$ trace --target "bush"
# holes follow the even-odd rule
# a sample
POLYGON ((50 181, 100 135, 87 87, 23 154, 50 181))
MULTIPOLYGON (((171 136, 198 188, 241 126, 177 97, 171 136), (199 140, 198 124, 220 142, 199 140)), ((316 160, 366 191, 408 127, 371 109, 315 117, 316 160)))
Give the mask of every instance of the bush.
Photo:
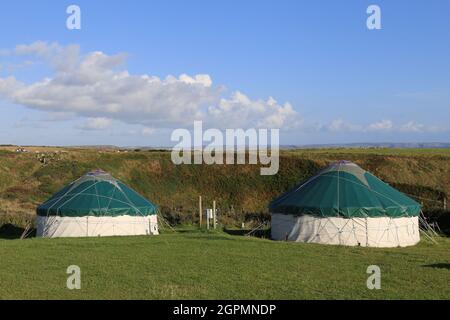
POLYGON ((27 227, 31 227, 30 234, 31 236, 35 234, 34 225, 35 227, 35 216, 30 214, 20 213, 0 213, 0 238, 11 239, 16 239, 21 237, 27 227))
POLYGON ((439 227, 442 232, 448 236, 450 236, 450 211, 441 209, 437 209, 435 210, 425 211, 424 214, 427 221, 431 224, 436 223, 439 227))
POLYGON ((184 224, 191 224, 193 223, 191 214, 182 213, 181 211, 170 209, 172 208, 164 207, 164 206, 160 208, 160 210, 161 216, 172 226, 184 224))

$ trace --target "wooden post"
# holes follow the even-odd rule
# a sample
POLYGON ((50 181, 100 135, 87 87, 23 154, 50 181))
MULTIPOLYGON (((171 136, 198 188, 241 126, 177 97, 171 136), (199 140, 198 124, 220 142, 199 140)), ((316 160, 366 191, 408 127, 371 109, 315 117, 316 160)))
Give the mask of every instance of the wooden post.
POLYGON ((447 210, 446 198, 444 196, 444 210, 447 210))
POLYGON ((202 225, 202 198, 203 197, 199 196, 199 224, 201 228, 202 225))
POLYGON ((213 224, 215 230, 216 228, 216 202, 214 199, 213 204, 213 224))

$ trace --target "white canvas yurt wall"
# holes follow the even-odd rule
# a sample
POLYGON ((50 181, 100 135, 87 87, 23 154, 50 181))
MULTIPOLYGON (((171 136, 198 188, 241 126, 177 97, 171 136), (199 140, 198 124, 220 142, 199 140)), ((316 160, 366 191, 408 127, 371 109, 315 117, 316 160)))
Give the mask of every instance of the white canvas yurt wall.
POLYGON ((354 246, 383 247, 401 247, 415 245, 420 241, 419 226, 418 217, 409 217, 391 218, 387 217, 371 218, 348 218, 330 217, 320 218, 309 215, 298 216, 282 214, 272 214, 272 228, 271 237, 275 240, 297 241, 301 242, 327 244, 354 246))
POLYGON ((115 217, 98 217, 94 216, 78 217, 42 216, 38 216, 36 221, 37 227, 37 237, 86 237, 109 236, 147 235, 159 235, 157 215, 145 216, 123 216, 115 217))

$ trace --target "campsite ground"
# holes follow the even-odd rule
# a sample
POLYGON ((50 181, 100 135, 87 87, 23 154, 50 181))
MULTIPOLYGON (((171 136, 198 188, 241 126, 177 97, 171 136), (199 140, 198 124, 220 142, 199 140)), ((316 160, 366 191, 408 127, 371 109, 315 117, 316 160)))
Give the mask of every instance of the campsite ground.
POLYGON ((205 207, 217 199, 221 222, 229 227, 256 225, 268 219, 267 205, 272 199, 333 161, 344 159, 353 161, 395 187, 421 201, 427 214, 439 209, 443 218, 441 229, 450 230, 448 211, 442 211, 443 201, 450 196, 450 149, 343 149, 283 150, 280 159, 280 172, 274 176, 260 176, 259 166, 250 165, 230 166, 175 166, 170 160, 170 153, 156 150, 134 150, 27 147, 27 152, 15 152, 16 146, 0 147, 0 299, 59 299, 122 299, 215 299, 385 299, 450 299, 450 238, 441 238, 437 245, 424 241, 415 247, 386 249, 342 247, 280 242, 218 233, 209 233, 184 229, 156 237, 128 237, 106 238, 1 240, 18 238, 34 218, 36 206, 67 184, 92 169, 103 168, 160 206, 162 215, 173 224, 197 224, 198 195, 202 195, 205 207), (79 265, 82 272, 82 290, 68 290, 66 286, 68 265, 79 265), (368 265, 378 265, 381 269, 381 290, 368 290, 366 285, 368 265))
POLYGON ((280 242, 256 238, 230 235, 220 232, 211 233, 182 229, 177 232, 151 237, 135 237, 56 239, 0 240, 1 255, 0 264, 0 299, 238 299, 450 299, 450 238, 439 238, 436 245, 424 240, 415 247, 383 249, 333 246, 280 242), (69 265, 78 265, 81 269, 82 290, 67 290, 66 285, 67 275, 66 270, 69 265), (366 284, 368 276, 366 272, 369 265, 378 265, 381 269, 381 290, 368 290, 366 284))

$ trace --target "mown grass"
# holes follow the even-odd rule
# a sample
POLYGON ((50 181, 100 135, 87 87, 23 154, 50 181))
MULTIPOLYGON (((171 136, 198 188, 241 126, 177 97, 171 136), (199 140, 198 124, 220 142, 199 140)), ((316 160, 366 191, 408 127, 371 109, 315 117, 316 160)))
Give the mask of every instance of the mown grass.
POLYGON ((187 231, 151 237, 135 237, 54 239, 0 240, 0 299, 450 299, 450 238, 441 238, 438 246, 424 241, 415 247, 383 249, 331 246, 281 242, 216 233, 187 231), (67 275, 66 270, 69 265, 78 265, 81 269, 82 290, 67 290, 66 285, 67 275), (366 270, 369 265, 378 265, 381 269, 381 290, 368 290, 366 286, 367 275, 366 270))

